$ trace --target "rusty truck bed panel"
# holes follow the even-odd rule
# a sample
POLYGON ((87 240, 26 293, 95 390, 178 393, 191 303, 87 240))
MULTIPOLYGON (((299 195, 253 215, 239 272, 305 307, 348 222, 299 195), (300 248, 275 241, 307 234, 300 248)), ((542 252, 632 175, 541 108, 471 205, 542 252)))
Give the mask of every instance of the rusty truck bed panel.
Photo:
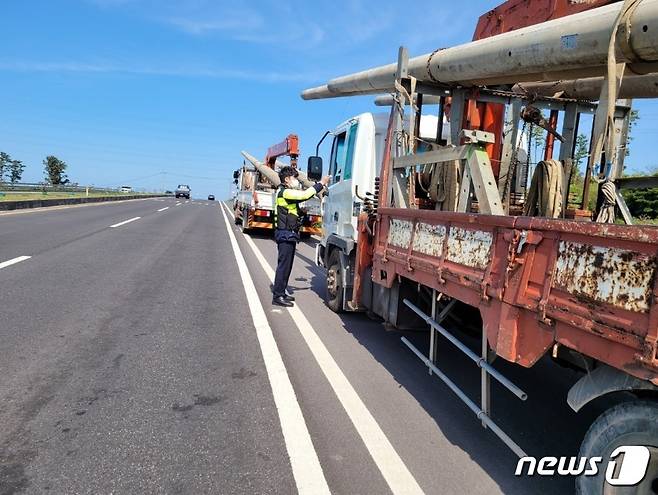
POLYGON ((658 228, 647 226, 623 226, 526 217, 508 217, 409 209, 381 208, 379 212, 373 259, 373 280, 390 288, 397 275, 421 283, 480 309, 491 347, 504 359, 530 367, 553 345, 559 344, 658 384, 656 345, 658 338, 658 228))

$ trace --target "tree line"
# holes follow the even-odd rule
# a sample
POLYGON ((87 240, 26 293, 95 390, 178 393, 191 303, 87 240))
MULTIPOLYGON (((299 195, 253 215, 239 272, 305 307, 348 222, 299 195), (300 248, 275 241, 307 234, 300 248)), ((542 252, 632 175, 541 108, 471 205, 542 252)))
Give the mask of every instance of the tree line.
MULTIPOLYGON (((13 159, 7 152, 0 152, 0 183, 9 183, 14 184, 21 181, 26 165, 21 160, 13 159)), ((50 155, 43 160, 44 174, 44 179, 48 184, 55 185, 64 185, 70 182, 65 172, 67 168, 67 163, 54 156, 50 155)))

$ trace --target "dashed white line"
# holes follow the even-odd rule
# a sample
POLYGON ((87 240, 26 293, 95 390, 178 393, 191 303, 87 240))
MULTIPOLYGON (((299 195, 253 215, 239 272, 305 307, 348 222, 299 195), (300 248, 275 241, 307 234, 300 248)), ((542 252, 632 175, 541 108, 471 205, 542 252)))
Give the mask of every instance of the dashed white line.
MULTIPOLYGON (((366 447, 389 487, 394 494, 423 494, 423 491, 381 428, 338 365, 305 316, 298 307, 294 306, 288 309, 291 316, 310 350, 364 443, 366 447)), ((274 280, 274 271, 265 259, 261 252, 249 236, 244 237, 270 281, 274 280)))
POLYGON ((166 210, 170 208, 168 206, 157 210, 157 212, 161 212, 166 210))
POLYGON ((26 260, 31 258, 31 256, 21 256, 2 262, 0 262, 0 269, 2 269, 15 264, 26 260))
POLYGON ((298 493, 305 495, 331 494, 294 390, 255 287, 226 214, 222 208, 223 216, 246 295, 249 308, 260 346, 278 414, 298 493))
POLYGON ((110 228, 116 228, 135 221, 141 218, 141 217, 138 216, 118 223, 110 226, 110 228))
POLYGON ((176 203, 175 206, 180 206, 183 204, 181 203, 176 203))

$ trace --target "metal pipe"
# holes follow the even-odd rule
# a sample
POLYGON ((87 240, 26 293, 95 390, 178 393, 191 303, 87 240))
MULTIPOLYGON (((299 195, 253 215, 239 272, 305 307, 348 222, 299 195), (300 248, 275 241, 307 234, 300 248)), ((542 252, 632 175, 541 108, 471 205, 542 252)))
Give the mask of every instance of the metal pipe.
POLYGON ((527 398, 527 394, 494 368, 484 359, 476 354, 450 333, 406 298, 402 301, 428 324, 434 328, 478 365, 480 368, 484 368, 488 373, 520 399, 525 401, 527 398))
MULTIPOLYGON (((374 104, 377 106, 389 106, 393 105, 394 99, 392 95, 387 94, 375 97, 374 104)), ((428 105, 432 105, 439 104, 442 97, 437 95, 423 94, 423 104, 428 105)), ((417 100, 417 94, 413 94, 414 104, 417 100)), ((409 101, 405 100, 404 104, 408 106, 408 102, 409 101)))
MULTIPOLYGON (((280 180, 277 172, 245 151, 241 151, 241 154, 270 182, 277 188, 280 184, 280 180)), ((302 185, 307 188, 312 186, 316 183, 309 180, 306 174, 302 171, 298 169, 298 178, 302 185)), ((285 166, 283 162, 276 161, 276 166, 285 166)))
POLYGON ((445 383, 465 404, 477 417, 480 421, 494 432, 519 458, 528 456, 523 449, 517 444, 488 416, 449 378, 426 357, 405 337, 400 337, 403 343, 427 366, 431 369, 433 373, 445 383))
MULTIPOLYGON (((566 98, 592 100, 598 100, 604 79, 603 77, 592 77, 565 81, 520 83, 514 86, 513 91, 532 95, 551 96, 558 94, 566 98)), ((644 75, 626 75, 622 79, 618 98, 653 98, 658 97, 658 74, 652 73, 644 75)))
POLYGON ((265 165, 253 156, 245 151, 241 151, 241 153, 264 177, 276 187, 280 186, 280 180, 278 174, 271 168, 265 165))
MULTIPOLYGON (((515 84, 512 88, 513 93, 551 97, 557 95, 564 98, 596 101, 599 97, 604 77, 592 77, 569 80, 561 80, 549 82, 531 82, 515 84)), ((658 98, 658 74, 651 73, 643 75, 627 75, 622 78, 620 89, 619 98, 658 98)), ((391 106, 394 98, 388 94, 377 96, 374 101, 376 106, 391 106)), ((433 95, 424 95, 424 104, 439 104, 441 96, 433 95)))
MULTIPOLYGON (((481 85, 512 84, 531 81, 552 81, 603 76, 606 71, 608 44, 622 1, 609 5, 450 48, 435 51, 409 60, 408 69, 409 75, 422 82, 433 82, 454 85, 481 85)), ((632 14, 628 45, 622 47, 625 36, 617 37, 617 62, 630 64, 630 70, 637 73, 658 72, 658 0, 643 0, 632 14)), ((396 64, 390 64, 329 80, 328 85, 309 89, 301 93, 304 99, 326 98, 341 95, 368 94, 391 90, 395 80, 396 64)))

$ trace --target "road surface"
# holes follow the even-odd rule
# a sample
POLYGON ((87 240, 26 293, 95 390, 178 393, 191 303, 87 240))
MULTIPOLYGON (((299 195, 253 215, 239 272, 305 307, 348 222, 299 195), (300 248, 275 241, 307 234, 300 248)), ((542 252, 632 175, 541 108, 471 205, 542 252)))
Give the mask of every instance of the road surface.
MULTIPOLYGON (((268 235, 243 236, 219 202, 154 199, 0 214, 0 426, 0 493, 284 493, 380 494, 385 493, 569 493, 574 485, 571 478, 515 477, 516 458, 493 434, 483 429, 466 407, 399 341, 403 334, 422 350, 427 350, 427 333, 391 331, 362 314, 335 315, 325 307, 323 271, 313 265, 314 240, 300 244, 291 281, 298 302, 295 311, 271 307, 270 281, 277 248, 268 235)), ((529 371, 499 361, 494 363, 530 395, 525 404, 494 385, 494 418, 530 455, 575 455, 582 437, 596 410, 574 415, 564 401, 575 374, 543 361, 529 371)), ((445 342, 439 344, 439 366, 478 402, 479 370, 445 342)))

